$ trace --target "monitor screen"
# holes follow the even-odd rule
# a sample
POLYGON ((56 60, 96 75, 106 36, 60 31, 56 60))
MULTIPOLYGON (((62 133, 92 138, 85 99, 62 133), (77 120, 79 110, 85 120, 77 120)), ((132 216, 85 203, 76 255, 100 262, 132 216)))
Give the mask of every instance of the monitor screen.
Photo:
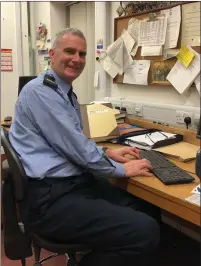
POLYGON ((199 123, 197 133, 197 138, 200 139, 201 139, 201 123, 199 119, 199 123))
POLYGON ((18 90, 18 97, 22 89, 28 82, 37 77, 38 76, 21 76, 19 77, 18 90))

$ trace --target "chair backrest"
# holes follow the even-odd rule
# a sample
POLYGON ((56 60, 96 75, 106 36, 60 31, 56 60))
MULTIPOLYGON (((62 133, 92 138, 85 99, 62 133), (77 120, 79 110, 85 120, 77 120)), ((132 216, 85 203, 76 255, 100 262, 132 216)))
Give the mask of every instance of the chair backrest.
POLYGON ((30 81, 38 77, 36 76, 21 76, 19 77, 18 90, 18 97, 20 93, 25 85, 30 81))
POLYGON ((4 149, 7 159, 10 170, 12 174, 12 182, 14 190, 16 203, 17 202, 21 201, 25 198, 26 194, 26 188, 27 178, 23 167, 20 161, 16 152, 12 146, 9 140, 8 131, 1 127, 1 143, 4 149))

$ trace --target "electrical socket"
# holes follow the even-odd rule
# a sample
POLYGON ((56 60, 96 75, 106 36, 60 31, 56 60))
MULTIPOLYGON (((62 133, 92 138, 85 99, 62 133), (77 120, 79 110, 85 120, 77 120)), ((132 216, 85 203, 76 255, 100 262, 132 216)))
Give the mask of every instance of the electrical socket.
POLYGON ((193 113, 189 112, 181 111, 176 111, 176 123, 181 124, 185 124, 184 119, 186 117, 190 117, 191 119, 191 124, 193 123, 192 119, 193 117, 193 113))
POLYGON ((121 106, 126 108, 126 112, 127 114, 131 114, 134 115, 135 113, 135 105, 131 104, 122 103, 124 104, 121 106))
POLYGON ((113 109, 116 107, 119 107, 121 109, 122 104, 119 102, 111 102, 113 109))
POLYGON ((138 116, 142 117, 143 115, 143 111, 142 113, 143 107, 139 105, 136 105, 135 108, 135 115, 138 116))

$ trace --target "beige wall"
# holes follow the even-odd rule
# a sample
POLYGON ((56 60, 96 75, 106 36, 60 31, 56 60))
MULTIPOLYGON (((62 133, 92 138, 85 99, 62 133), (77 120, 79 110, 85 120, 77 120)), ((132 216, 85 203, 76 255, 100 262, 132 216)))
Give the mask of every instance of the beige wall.
POLYGON ((11 72, 1 72, 1 120, 8 116, 14 116, 14 106, 17 98, 18 86, 18 76, 22 74, 22 59, 21 50, 20 35, 19 37, 20 31, 20 19, 18 15, 19 11, 19 3, 9 2, 2 2, 1 5, 1 48, 5 48, 12 49, 12 53, 13 71, 11 72))

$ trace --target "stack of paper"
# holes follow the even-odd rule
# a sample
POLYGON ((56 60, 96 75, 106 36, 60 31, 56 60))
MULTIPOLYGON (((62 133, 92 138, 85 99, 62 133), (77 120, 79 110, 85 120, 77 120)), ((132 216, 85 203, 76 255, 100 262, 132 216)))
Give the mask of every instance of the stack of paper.
POLYGON ((127 112, 120 112, 119 114, 115 114, 115 119, 116 117, 117 124, 121 124, 125 123, 126 113, 127 112))

